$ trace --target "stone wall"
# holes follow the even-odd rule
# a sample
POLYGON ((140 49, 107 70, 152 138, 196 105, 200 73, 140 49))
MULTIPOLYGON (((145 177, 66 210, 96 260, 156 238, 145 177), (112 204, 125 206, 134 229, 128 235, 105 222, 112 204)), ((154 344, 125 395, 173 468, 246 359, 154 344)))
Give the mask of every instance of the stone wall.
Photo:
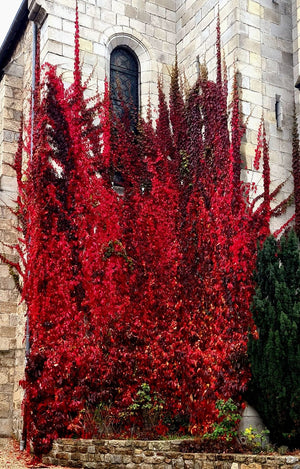
MULTIPOLYGON (((221 40, 228 71, 230 89, 235 68, 241 73, 241 95, 244 118, 247 122, 247 133, 242 146, 246 169, 243 173, 243 180, 250 182, 256 182, 262 191, 263 183, 261 171, 254 170, 253 165, 261 116, 265 117, 271 158, 271 173, 272 189, 285 180, 286 184, 275 202, 280 202, 293 191, 293 180, 291 172, 291 136, 296 65, 298 55, 294 50, 298 43, 297 39, 298 23, 292 16, 296 11, 295 0, 262 0, 79 0, 80 46, 84 79, 90 77, 89 87, 92 95, 97 89, 103 91, 105 76, 109 76, 109 59, 111 50, 118 45, 127 45, 135 51, 140 63, 141 107, 142 111, 146 109, 150 91, 152 103, 156 106, 158 72, 162 74, 167 90, 169 81, 169 71, 174 61, 176 49, 180 66, 191 85, 196 80, 199 68, 199 60, 207 63, 210 78, 215 79, 216 63, 216 23, 219 10, 221 27, 221 40), (276 119, 276 105, 281 115, 276 119)), ((28 0, 31 14, 41 9, 44 13, 41 29, 41 61, 58 65, 66 82, 72 81, 74 49, 74 23, 75 13, 73 0, 28 0)), ((291 216, 292 209, 281 223, 291 216)))
MULTIPOLYGON (((109 72, 109 59, 111 50, 118 45, 126 45, 136 51, 140 64, 141 104, 143 109, 147 106, 149 93, 154 104, 157 96, 157 77, 160 72, 168 89, 169 69, 174 62, 176 49, 179 63, 191 85, 197 77, 200 61, 206 61, 209 71, 209 78, 214 78, 216 66, 216 21, 219 8, 221 24, 221 38, 228 67, 229 87, 231 86, 235 63, 242 76, 241 89, 244 117, 248 119, 248 130, 243 150, 249 172, 244 171, 244 179, 262 184, 261 172, 252 171, 258 127, 262 113, 266 118, 271 158, 271 178, 276 184, 284 180, 288 180, 278 202, 292 191, 291 158, 291 130, 295 80, 300 74, 299 68, 300 46, 299 35, 300 13, 299 0, 78 0, 79 10, 81 60, 84 79, 90 77, 90 88, 92 95, 97 90, 103 91, 105 77, 109 72), (276 123, 275 104, 278 98, 281 106, 281 124, 276 123)), ((16 182, 13 171, 6 163, 12 163, 17 146, 20 116, 22 111, 28 116, 31 75, 32 24, 31 23, 15 49, 0 81, 0 242, 0 252, 15 260, 17 254, 4 245, 16 242, 17 234, 12 228, 13 215, 10 210, 16 198, 16 182)), ((24 312, 19 305, 19 298, 7 266, 0 263, 0 435, 20 434, 20 409, 22 392, 18 383, 23 374, 24 366, 24 312)), ((28 0, 29 18, 37 23, 41 34, 41 63, 46 61, 57 65, 66 83, 72 80, 74 49, 75 0, 28 0)), ((295 100, 299 102, 298 89, 295 100)))
MULTIPOLYGON (((298 0, 292 0, 292 16, 293 38, 293 56, 294 78, 294 82, 300 87, 300 39, 299 41, 300 33, 300 4, 298 0)), ((298 115, 300 114, 299 97, 299 93, 296 93, 296 99, 298 115)))
POLYGON ((178 450, 182 440, 158 441, 114 440, 80 440, 60 439, 55 442, 52 450, 48 455, 43 457, 43 463, 77 468, 96 469, 124 468, 129 469, 251 469, 300 469, 300 457, 288 456, 260 455, 228 454, 183 453, 178 450))
MULTIPOLYGON (((162 74, 166 83, 169 82, 169 71, 174 61, 176 46, 176 15, 176 0, 156 0, 152 1, 140 0, 79 0, 80 49, 83 75, 85 79, 89 77, 89 88, 92 93, 98 90, 103 91, 105 77, 109 75, 109 63, 111 50, 118 45, 129 46, 137 55, 140 65, 141 106, 142 110, 147 106, 149 93, 153 96, 157 96, 157 80, 158 74, 162 74)), ((46 13, 41 28, 41 61, 57 65, 63 76, 65 82, 71 82, 73 73, 75 4, 74 0, 29 0, 29 8, 31 15, 41 9, 46 13)))
MULTIPOLYGON (((31 27, 29 26, 11 57, 4 70, 4 74, 0 82, 0 218, 0 253, 15 263, 18 259, 17 253, 8 246, 17 243, 18 234, 14 227, 16 221, 12 212, 16 202, 17 190, 14 170, 8 165, 13 163, 19 137, 21 115, 29 97, 31 76, 31 27)), ((0 267, 0 436, 6 436, 14 433, 20 436, 21 422, 21 409, 22 391, 18 382, 24 377, 24 332, 25 318, 23 306, 19 305, 20 298, 7 265, 1 262, 0 267)))
MULTIPOLYGON (((293 107, 295 93, 300 94, 294 87, 292 5, 291 0, 261 0, 179 0, 176 19, 177 29, 177 50, 180 65, 193 83, 197 75, 197 54, 200 62, 208 64, 209 77, 215 78, 216 66, 216 28, 218 12, 220 16, 221 42, 227 67, 230 92, 235 69, 240 73, 242 108, 244 119, 247 123, 247 130, 242 149, 247 171, 243 171, 243 180, 257 183, 261 191, 263 183, 261 171, 254 170, 253 163, 257 141, 257 134, 262 116, 265 120, 270 153, 272 190, 283 180, 287 183, 275 201, 279 203, 293 191, 293 180, 291 172, 291 155, 292 151, 291 138, 293 107), (276 101, 281 115, 276 119, 276 101)), ((299 43, 299 37, 294 26, 294 46, 299 43)), ((292 208, 286 218, 291 216, 292 208)))

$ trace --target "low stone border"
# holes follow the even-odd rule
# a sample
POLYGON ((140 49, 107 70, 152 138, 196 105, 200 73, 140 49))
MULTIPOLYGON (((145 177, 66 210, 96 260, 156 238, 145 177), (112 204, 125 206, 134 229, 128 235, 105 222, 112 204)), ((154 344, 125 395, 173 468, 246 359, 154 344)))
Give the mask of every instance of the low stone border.
POLYGON ((157 441, 123 440, 80 440, 60 439, 54 442, 52 451, 47 455, 43 457, 43 463, 75 468, 98 469, 109 469, 114 468, 123 469, 300 469, 300 457, 292 456, 262 455, 228 454, 182 453, 177 450, 183 440, 157 441))

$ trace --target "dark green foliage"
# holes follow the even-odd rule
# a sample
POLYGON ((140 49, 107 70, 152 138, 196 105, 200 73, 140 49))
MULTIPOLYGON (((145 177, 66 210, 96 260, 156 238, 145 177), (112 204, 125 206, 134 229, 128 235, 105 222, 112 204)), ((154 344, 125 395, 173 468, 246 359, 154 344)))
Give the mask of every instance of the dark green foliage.
POLYGON ((258 332, 258 338, 250 336, 248 348, 249 357, 253 376, 250 387, 250 399, 269 428, 271 440, 277 444, 286 444, 290 447, 296 446, 300 440, 300 345, 299 341, 300 319, 300 271, 299 242, 295 232, 291 231, 287 237, 283 237, 279 243, 271 235, 265 242, 258 254, 256 277, 257 286, 252 305, 252 311, 258 332))

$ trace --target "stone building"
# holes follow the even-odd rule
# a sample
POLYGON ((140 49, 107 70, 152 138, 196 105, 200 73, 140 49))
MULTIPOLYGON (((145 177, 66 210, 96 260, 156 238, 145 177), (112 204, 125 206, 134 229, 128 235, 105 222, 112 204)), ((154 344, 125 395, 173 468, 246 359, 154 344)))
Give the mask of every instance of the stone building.
MULTIPOLYGON (((266 122, 271 158, 271 178, 274 184, 286 180, 282 198, 292 191, 293 183, 291 172, 291 135, 293 104, 295 100, 299 114, 300 62, 300 2, 294 0, 79 0, 80 50, 84 78, 91 75, 90 90, 103 89, 105 76, 110 76, 112 52, 118 50, 129 54, 136 65, 136 98, 142 112, 148 101, 149 92, 155 103, 157 75, 161 73, 167 86, 169 79, 169 71, 177 54, 180 67, 191 85, 197 77, 200 62, 206 62, 210 78, 214 78, 216 63, 216 26, 218 11, 220 15, 222 45, 228 68, 229 88, 235 68, 241 73, 241 93, 243 114, 248 120, 248 129, 242 149, 249 172, 244 171, 244 179, 261 182, 261 172, 251 170, 260 120, 263 114, 266 122)), ((37 60, 58 65, 66 83, 72 79, 74 37, 75 0, 20 0, 20 8, 0 50, 0 230, 1 252, 13 259, 15 255, 5 244, 16 241, 17 235, 11 227, 12 214, 10 210, 16 198, 16 183, 13 171, 6 163, 11 163, 16 150, 21 112, 27 110, 32 84, 32 67, 37 60), (37 31, 40 31, 41 47, 39 58, 33 54, 37 31)), ((0 435, 20 434, 21 423, 20 414, 22 393, 19 384, 24 368, 24 313, 7 266, 1 263, 0 268, 0 435)))

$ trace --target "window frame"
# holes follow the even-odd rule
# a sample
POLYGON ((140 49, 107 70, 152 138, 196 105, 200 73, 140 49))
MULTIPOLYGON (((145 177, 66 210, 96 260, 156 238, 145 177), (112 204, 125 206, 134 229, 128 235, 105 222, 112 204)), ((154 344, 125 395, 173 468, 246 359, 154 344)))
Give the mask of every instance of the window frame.
MULTIPOLYGON (((110 85, 111 89, 113 88, 112 84, 112 80, 116 78, 111 76, 115 72, 119 72, 123 75, 128 77, 132 77, 132 82, 133 80, 136 87, 136 96, 133 97, 133 102, 135 109, 135 117, 137 118, 141 108, 140 103, 141 97, 140 74, 140 63, 138 57, 134 51, 128 46, 124 44, 119 44, 114 47, 110 53, 109 73, 110 79, 110 85), (134 65, 134 70, 129 68, 127 69, 125 68, 123 69, 117 65, 112 63, 112 58, 113 60, 115 54, 124 51, 134 65)), ((130 101, 126 99, 123 101, 130 106, 130 101)), ((117 99, 112 98, 112 102, 117 102, 117 99)))

